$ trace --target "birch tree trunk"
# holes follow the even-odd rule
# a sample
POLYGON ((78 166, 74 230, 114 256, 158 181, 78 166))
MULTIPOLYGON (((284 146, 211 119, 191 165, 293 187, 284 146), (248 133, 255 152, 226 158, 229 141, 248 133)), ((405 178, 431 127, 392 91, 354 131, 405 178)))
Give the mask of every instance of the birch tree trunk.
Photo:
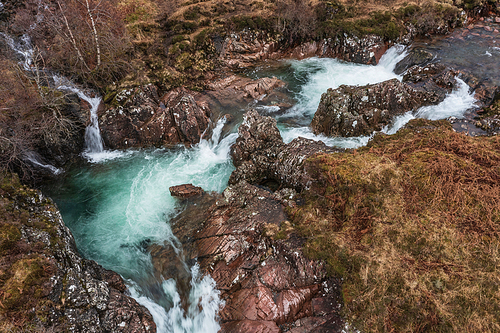
POLYGON ((83 57, 79 49, 73 34, 71 30, 66 16, 59 1, 57 1, 62 17, 63 16, 65 23, 66 26, 69 33, 70 40, 77 53, 78 58, 85 66, 88 70, 90 70, 83 57))
POLYGON ((93 34, 96 45, 97 61, 97 66, 98 68, 101 64, 101 53, 98 35, 94 18, 92 12, 90 8, 89 0, 85 0, 86 2, 86 7, 89 17, 91 21, 92 29, 93 34))

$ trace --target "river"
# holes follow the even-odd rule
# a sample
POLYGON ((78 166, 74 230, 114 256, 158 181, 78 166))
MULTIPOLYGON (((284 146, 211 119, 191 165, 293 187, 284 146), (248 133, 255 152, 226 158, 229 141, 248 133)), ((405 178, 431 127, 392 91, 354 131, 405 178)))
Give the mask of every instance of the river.
MULTIPOLYGON (((81 163, 68 170, 43 190, 55 200, 66 223, 73 233, 79 250, 84 257, 94 260, 106 268, 118 272, 125 280, 133 297, 151 311, 160 332, 217 332, 219 328, 217 317, 218 310, 223 304, 213 280, 208 276, 201 276, 196 263, 186 264, 186 269, 191 272, 190 290, 188 294, 188 308, 181 306, 180 294, 173 279, 166 280, 155 276, 147 246, 153 243, 174 247, 176 253, 182 259, 182 248, 171 231, 169 221, 176 212, 177 200, 169 195, 169 186, 191 183, 208 191, 222 192, 234 167, 229 157, 230 146, 237 139, 236 128, 225 136, 221 136, 224 119, 219 119, 211 138, 206 138, 192 148, 182 146, 172 149, 144 149, 121 151, 113 151, 87 148, 81 163)), ((331 59, 312 58, 300 61, 290 60, 258 68, 245 74, 253 77, 276 76, 288 83, 289 94, 296 101, 295 105, 284 113, 278 113, 274 106, 256 105, 260 113, 276 117, 283 139, 288 142, 299 136, 323 141, 329 145, 351 148, 365 145, 371 137, 343 138, 329 138, 314 135, 308 126, 317 107, 322 93, 341 84, 362 85, 400 77, 393 73, 394 65, 406 55, 403 47, 393 47, 386 53, 377 66, 358 65, 331 59)), ((452 116, 461 117, 475 102, 466 84, 460 81, 459 88, 453 92, 439 105, 423 108, 415 114, 410 113, 398 118, 393 125, 383 130, 387 133, 394 133, 410 119, 417 116, 432 119, 440 119, 452 116)), ((235 112, 245 112, 244 108, 235 112)))

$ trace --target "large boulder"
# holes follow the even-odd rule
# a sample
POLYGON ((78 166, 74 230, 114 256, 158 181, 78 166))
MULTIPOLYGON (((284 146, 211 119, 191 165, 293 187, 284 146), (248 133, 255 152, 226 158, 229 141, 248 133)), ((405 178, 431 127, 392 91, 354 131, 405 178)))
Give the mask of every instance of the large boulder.
POLYGON ((189 145, 198 143, 202 135, 208 127, 210 114, 210 110, 206 104, 199 103, 193 98, 193 93, 184 88, 178 88, 171 91, 160 99, 158 96, 156 86, 149 85, 140 88, 128 89, 121 92, 115 97, 115 101, 119 106, 106 110, 100 118, 100 126, 105 145, 111 148, 125 148, 134 146, 169 145, 181 143, 189 145))
POLYGON ((312 179, 307 171, 305 162, 307 158, 317 153, 336 152, 341 150, 326 146, 323 142, 302 138, 298 138, 287 144, 283 142, 274 118, 260 115, 253 109, 244 114, 244 120, 238 129, 239 137, 231 149, 231 155, 236 168, 230 176, 229 183, 236 184, 243 180, 256 184, 267 184, 274 183, 279 187, 291 187, 300 191, 311 186, 312 179))
POLYGON ((436 104, 444 99, 446 93, 438 94, 432 89, 425 89, 421 87, 413 87, 396 79, 392 79, 380 83, 363 86, 349 86, 343 85, 336 89, 330 89, 322 95, 320 103, 311 124, 311 128, 315 134, 324 134, 330 136, 340 136, 347 137, 369 135, 375 131, 380 131, 384 126, 389 125, 394 118, 409 111, 414 111, 420 107, 427 105, 436 104))
POLYGON ((407 56, 396 64, 394 71, 397 75, 404 73, 408 69, 416 65, 422 66, 427 64, 434 59, 434 55, 428 51, 422 48, 414 48, 409 51, 407 56))
POLYGON ((216 104, 225 110, 238 109, 244 108, 250 103, 255 101, 259 104, 270 105, 270 104, 284 108, 290 107, 293 103, 283 90, 286 84, 281 80, 275 77, 266 77, 254 80, 250 78, 236 75, 230 75, 208 84, 207 89, 204 93, 210 99, 209 104, 216 104))
POLYGON ((436 104, 443 100, 450 91, 457 86, 457 81, 455 78, 459 73, 459 72, 449 68, 442 64, 434 63, 423 66, 419 66, 417 65, 413 66, 406 71, 403 77, 402 82, 407 84, 416 89, 424 91, 429 97, 434 104, 436 104))
POLYGON ((21 186, 16 178, 8 176, 0 179, 0 213, 2 217, 0 224, 0 292, 2 305, 0 309, 0 327, 7 331, 23 331, 23 325, 29 324, 29 330, 55 332, 156 332, 156 327, 152 317, 147 309, 125 294, 126 287, 121 277, 116 273, 105 269, 93 261, 84 259, 78 253, 73 236, 65 225, 59 212, 53 202, 38 191, 21 186))

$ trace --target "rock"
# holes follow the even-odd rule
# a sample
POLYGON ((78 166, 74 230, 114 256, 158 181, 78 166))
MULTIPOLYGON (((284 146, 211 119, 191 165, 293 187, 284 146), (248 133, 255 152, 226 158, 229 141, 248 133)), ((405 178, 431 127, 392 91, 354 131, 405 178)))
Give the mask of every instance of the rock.
POLYGON ((296 192, 288 189, 277 194, 244 182, 229 186, 207 211, 201 227, 191 231, 191 236, 175 234, 188 243, 187 258, 197 258, 201 268, 210 274, 215 281, 226 304, 220 312, 221 324, 221 332, 280 332, 279 325, 291 325, 300 318, 338 314, 339 304, 338 281, 326 281, 326 270, 321 262, 308 259, 302 253, 303 240, 291 234, 286 235, 282 238, 265 230, 275 229, 286 234, 294 231, 287 220, 282 199, 287 196, 292 202, 296 199, 296 192), (319 304, 324 297, 328 298, 325 304, 333 304, 333 308, 314 314, 311 300, 319 304))
POLYGON ((330 136, 342 136, 346 137, 368 135, 375 131, 379 131, 391 122, 394 117, 416 109, 422 106, 440 102, 433 93, 415 89, 408 85, 400 82, 396 78, 379 83, 363 86, 347 86, 343 85, 336 89, 330 89, 323 94, 319 105, 311 124, 311 128, 315 134, 324 134, 330 136))
POLYGON ((182 198, 186 198, 202 194, 204 192, 202 188, 201 187, 197 187, 191 184, 182 184, 184 185, 180 185, 169 187, 169 190, 172 196, 174 196, 182 198))
POLYGON ((434 57, 434 55, 428 51, 421 48, 413 48, 405 58, 397 63, 394 72, 399 75, 405 72, 409 68, 416 65, 422 66, 430 62, 434 57))
POLYGON ((375 35, 369 35, 362 38, 354 36, 345 36, 338 52, 336 56, 343 60, 363 64, 367 64, 376 65, 382 56, 388 48, 388 44, 382 37, 375 35))
POLYGON ((0 179, 2 183, 0 190, 0 212, 3 218, 0 224, 0 263, 2 278, 0 285, 1 302, 0 319, 2 326, 28 322, 39 327, 39 331, 62 332, 156 332, 156 326, 149 311, 129 296, 124 294, 126 287, 121 277, 114 272, 105 269, 93 261, 84 259, 78 253, 72 234, 65 225, 59 212, 52 201, 44 196, 38 191, 26 188, 7 178, 0 179), (16 207, 15 213, 9 212, 6 207, 16 207), (7 238, 9 243, 4 243, 7 238))
POLYGON ((171 91, 162 98, 158 98, 156 86, 149 85, 140 88, 124 90, 116 96, 115 101, 121 105, 108 110, 100 117, 100 128, 106 146, 113 148, 123 148, 135 146, 168 145, 183 143, 189 145, 199 143, 202 134, 208 128, 210 111, 206 104, 199 103, 193 98, 194 93, 184 88, 178 88, 171 91))
POLYGON ((219 48, 219 58, 227 67, 236 69, 247 68, 253 66, 259 61, 267 59, 280 59, 290 57, 296 59, 302 59, 313 56, 324 57, 335 57, 347 61, 365 64, 371 64, 376 65, 389 46, 389 45, 382 37, 374 35, 370 35, 362 37, 350 36, 345 35, 340 37, 324 39, 319 41, 306 42, 292 48, 286 49, 280 49, 280 41, 264 33, 244 30, 238 33, 234 33, 227 37, 219 48))
POLYGON ((255 80, 235 75, 232 75, 209 84, 207 88, 206 94, 224 108, 230 108, 235 107, 240 108, 255 100, 266 103, 283 100, 289 101, 285 93, 281 93, 280 90, 285 87, 285 83, 275 77, 269 78, 267 77, 255 80))
POLYGON ((436 104, 442 101, 457 85, 457 81, 455 78, 459 73, 459 72, 449 68, 442 64, 431 63, 423 67, 416 65, 407 70, 403 77, 402 83, 403 82, 418 90, 424 91, 433 104, 436 104))
POLYGON ((230 175, 229 184, 236 184, 243 180, 251 183, 264 184, 275 183, 282 187, 289 187, 299 190, 310 187, 312 180, 305 168, 305 160, 316 153, 337 152, 341 150, 328 147, 324 143, 299 137, 288 144, 284 144, 274 118, 261 116, 253 109, 244 114, 244 120, 238 129, 239 137, 231 149, 231 154, 236 170, 230 175))

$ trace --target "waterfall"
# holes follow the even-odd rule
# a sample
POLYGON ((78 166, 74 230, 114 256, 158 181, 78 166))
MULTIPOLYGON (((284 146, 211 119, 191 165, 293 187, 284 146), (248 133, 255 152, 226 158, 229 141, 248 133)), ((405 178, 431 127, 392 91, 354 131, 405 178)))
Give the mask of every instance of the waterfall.
MULTIPOLYGON (((82 90, 74 85, 71 81, 64 77, 57 75, 53 75, 52 77, 55 83, 55 89, 63 91, 70 91, 75 93, 89 104, 91 108, 90 113, 90 123, 87 127, 85 133, 85 148, 83 155, 92 161, 92 155, 101 153, 105 150, 99 128, 97 111, 102 99, 100 96, 95 97, 91 97, 82 90)), ((15 41, 12 37, 4 33, 0 33, 8 45, 21 59, 19 63, 25 71, 33 72, 34 68, 34 50, 29 35, 23 34, 19 41, 15 41)))
POLYGON ((87 127, 85 133, 85 148, 84 155, 87 154, 100 153, 104 151, 104 147, 98 123, 98 118, 97 111, 102 99, 100 96, 95 97, 91 97, 86 94, 80 89, 72 85, 69 81, 65 83, 66 79, 54 75, 54 80, 56 83, 58 90, 68 90, 73 92, 77 94, 81 99, 86 101, 91 106, 90 115, 90 123, 87 127))
POLYGON ((4 33, 0 32, 0 36, 2 36, 7 44, 17 55, 21 57, 22 61, 19 63, 25 71, 29 71, 33 70, 32 69, 34 52, 29 36, 25 34, 21 36, 20 40, 16 41, 10 36, 4 33))

